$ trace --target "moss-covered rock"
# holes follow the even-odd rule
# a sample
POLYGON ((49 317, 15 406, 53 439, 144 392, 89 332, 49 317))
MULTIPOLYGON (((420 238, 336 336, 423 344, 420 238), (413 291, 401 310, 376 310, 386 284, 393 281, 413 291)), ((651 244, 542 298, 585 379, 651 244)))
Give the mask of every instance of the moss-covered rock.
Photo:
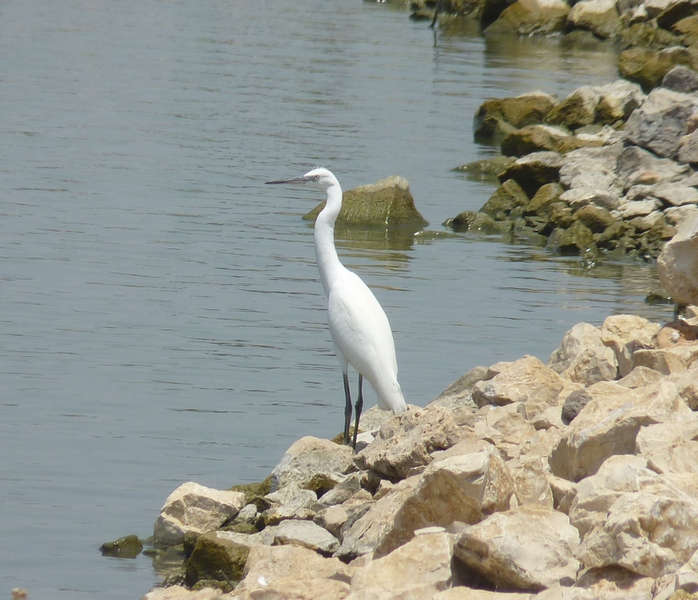
POLYGON ((529 198, 519 184, 513 179, 508 179, 501 184, 479 211, 490 216, 497 221, 502 221, 507 219, 515 208, 524 206, 529 203, 529 198))
POLYGON ((112 542, 106 542, 99 548, 103 556, 109 556, 123 558, 134 558, 140 554, 143 549, 143 544, 139 539, 137 535, 131 534, 120 538, 112 542))
POLYGON ((580 208, 574 213, 573 218, 581 223, 594 233, 600 233, 604 231, 616 221, 613 215, 606 209, 602 207, 591 204, 580 208))
POLYGON ((533 197, 540 187, 545 184, 559 181, 560 169, 564 163, 559 153, 549 151, 531 153, 521 158, 509 167, 499 176, 500 183, 512 178, 517 182, 529 197, 533 197))
POLYGON ((462 165, 453 169, 456 172, 465 173, 469 179, 479 181, 498 183, 498 175, 516 161, 513 157, 505 156, 495 156, 462 165))
POLYGON ((534 35, 560 32, 564 29, 570 9, 568 4, 562 0, 519 0, 502 11, 497 20, 485 29, 487 35, 501 34, 534 35))
POLYGON ((502 153, 507 156, 523 156, 530 153, 540 151, 552 151, 562 154, 587 145, 601 145, 602 141, 588 142, 577 138, 564 128, 538 124, 525 127, 512 132, 502 140, 501 147, 502 153))
POLYGON ((596 252, 596 248, 592 232, 580 221, 576 221, 567 229, 557 228, 551 235, 548 242, 549 246, 559 253, 565 255, 581 255, 585 256, 596 252))
POLYGON ((494 143, 499 141, 515 130, 532 124, 541 123, 549 112, 556 106, 559 101, 555 96, 541 92, 533 92, 515 97, 486 100, 479 108, 474 118, 473 126, 476 139, 481 142, 490 142, 494 143))
POLYGON ((496 221, 490 216, 481 212, 469 211, 465 211, 460 213, 455 217, 446 220, 443 225, 452 229, 458 232, 473 232, 487 234, 502 233, 506 228, 501 223, 496 221))
MULTIPOLYGON (((418 229, 425 227, 428 223, 416 209, 407 180, 398 176, 392 176, 375 183, 362 186, 344 192, 342 207, 337 220, 337 225, 368 226, 403 226, 418 229)), ((305 215, 303 219, 314 221, 326 204, 322 203, 305 215)))
POLYGON ((619 71, 622 77, 640 84, 646 92, 660 84, 664 76, 675 66, 681 65, 696 69, 698 68, 698 51, 678 46, 659 50, 640 47, 631 48, 622 52, 619 58, 619 71))
POLYGON ((213 580, 224 583, 223 589, 228 592, 232 590, 234 584, 242 579, 244 567, 249 553, 249 546, 227 538, 224 532, 210 532, 200 536, 192 553, 186 565, 186 585, 192 587, 200 580, 213 580))

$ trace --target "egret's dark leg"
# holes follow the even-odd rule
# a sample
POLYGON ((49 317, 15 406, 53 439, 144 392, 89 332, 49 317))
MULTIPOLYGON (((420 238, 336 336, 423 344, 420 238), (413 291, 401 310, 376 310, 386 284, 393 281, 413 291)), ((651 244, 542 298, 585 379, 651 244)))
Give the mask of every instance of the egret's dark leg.
POLYGON ((350 391, 349 381, 347 373, 343 373, 343 378, 346 404, 345 405, 345 414, 344 437, 344 444, 347 445, 350 443, 350 439, 349 432, 352 413, 352 405, 350 391))
POLYGON ((355 410, 356 414, 355 419, 355 430, 354 430, 352 447, 356 450, 356 445, 357 437, 359 429, 359 421, 363 406, 363 398, 362 389, 363 377, 360 373, 358 381, 359 382, 358 391, 358 398, 355 405, 355 410))

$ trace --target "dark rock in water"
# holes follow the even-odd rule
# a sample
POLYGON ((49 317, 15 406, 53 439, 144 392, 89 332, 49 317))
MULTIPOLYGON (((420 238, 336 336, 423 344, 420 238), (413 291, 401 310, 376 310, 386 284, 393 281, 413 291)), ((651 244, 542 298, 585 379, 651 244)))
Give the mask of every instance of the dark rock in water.
MULTIPOLYGON (((380 226, 405 226, 421 229, 429 224, 417 210, 407 182, 403 177, 392 176, 373 184, 362 186, 343 192, 343 203, 336 225, 380 226)), ((314 221, 326 204, 322 203, 303 217, 306 220, 314 221)))
POLYGON ((513 179, 508 179, 500 186, 482 207, 480 211, 499 221, 505 220, 512 212, 517 207, 522 207, 529 203, 529 198, 519 184, 513 179))
POLYGON ((582 207, 574 213, 574 218, 578 221, 582 223, 594 233, 600 233, 607 229, 615 220, 612 214, 606 209, 602 207, 590 204, 582 207))
POLYGON ((490 216, 481 212, 469 211, 465 211, 452 218, 446 220, 443 225, 459 232, 471 232, 487 234, 501 233, 507 228, 496 221, 490 216))
POLYGON ((548 245, 557 252, 564 255, 578 255, 585 256, 591 253, 595 253, 596 247, 592 232, 581 221, 576 221, 567 229, 563 229, 559 228, 553 231, 548 241, 548 245))
POLYGON ((143 545, 137 535, 133 534, 118 539, 112 542, 106 542, 99 548, 103 556, 107 556, 123 558, 134 558, 140 554, 143 549, 143 545))
POLYGON ((585 144, 572 135, 569 131, 562 128, 544 125, 532 125, 514 131, 503 139, 501 145, 501 152, 507 156, 520 156, 539 151, 554 151, 562 154, 575 149, 585 144))
POLYGON ((467 174, 468 179, 479 181, 490 181, 494 183, 498 182, 497 176, 501 173, 508 167, 515 162, 516 158, 505 156, 498 156, 480 160, 465 164, 455 168, 453 171, 467 174))
POLYGON ((529 197, 533 197, 540 187, 545 184, 559 181, 559 177, 560 169, 564 163, 562 158, 557 152, 536 152, 521 158, 503 172, 499 178, 502 183, 508 179, 513 179, 519 184, 529 197))
POLYGON ((592 398, 586 390, 582 389, 573 391, 566 399, 563 404, 561 417, 564 424, 568 426, 592 398))

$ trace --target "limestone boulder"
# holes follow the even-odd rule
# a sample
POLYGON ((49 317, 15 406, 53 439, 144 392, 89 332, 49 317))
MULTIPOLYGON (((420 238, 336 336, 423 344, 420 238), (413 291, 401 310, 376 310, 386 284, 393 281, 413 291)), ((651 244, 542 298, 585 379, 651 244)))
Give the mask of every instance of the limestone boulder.
POLYGON ((684 305, 693 305, 698 304, 698 218, 682 224, 678 232, 664 247, 657 261, 657 267, 659 278, 666 292, 678 303, 684 305))
POLYGON ((396 598, 408 600, 416 600, 434 597, 437 592, 451 588, 452 579, 451 564, 453 556, 453 536, 445 532, 426 532, 417 536, 390 554, 373 560, 363 567, 356 568, 351 579, 351 590, 347 600, 392 600, 396 598))
POLYGON ((564 379, 534 356, 525 356, 514 362, 502 362, 492 365, 488 372, 488 379, 477 382, 473 388, 473 400, 480 407, 487 405, 501 406, 522 401, 526 406, 527 416, 531 417, 542 412, 550 406, 557 404, 559 394, 565 386, 564 379))
POLYGON ((362 469, 371 469, 389 477, 405 478, 412 469, 426 466, 432 461, 431 452, 451 447, 460 440, 462 433, 454 419, 453 411, 437 406, 426 409, 415 408, 396 416, 381 427, 375 440, 355 456, 355 463, 362 469))
POLYGON ((343 540, 337 556, 349 558, 373 552, 375 556, 384 556, 413 538, 415 530, 431 526, 447 527, 455 521, 475 523, 495 511, 508 509, 514 490, 514 481, 509 469, 491 445, 485 444, 484 449, 455 455, 445 453, 428 466, 422 475, 411 477, 401 482, 383 496, 343 534, 343 540))
POLYGON ((306 436, 293 443, 286 452, 272 472, 272 493, 292 483, 296 484, 299 488, 311 490, 321 495, 345 479, 347 472, 353 468, 353 450, 348 446, 340 445, 325 439, 306 436))
POLYGON ((698 419, 694 414, 677 423, 661 423, 641 428, 636 440, 638 454, 646 459, 649 467, 657 473, 692 473, 698 476, 698 419))
POLYGON ((339 547, 339 540, 324 528, 312 521, 290 519, 283 521, 273 528, 274 542, 275 545, 292 545, 301 546, 320 553, 324 555, 332 555, 339 547))
POLYGON ((472 588, 464 586, 456 586, 445 591, 439 592, 432 596, 432 600, 532 600, 539 596, 528 593, 508 592, 498 591, 497 592, 472 588))
MULTIPOLYGON (((397 176, 391 176, 372 184, 361 186, 344 192, 342 208, 337 219, 337 225, 368 226, 379 226, 394 225, 419 229, 429 224, 416 209, 407 179, 397 176)), ((322 203, 302 218, 314 221, 326 204, 322 203)))
POLYGON ((600 331, 602 342, 614 351, 618 364, 618 370, 620 377, 625 377, 634 369, 633 355, 636 350, 651 348, 655 346, 655 338, 660 328, 659 324, 651 323, 644 318, 632 315, 613 315, 606 318, 600 331))
POLYGON ((592 31, 598 37, 604 39, 610 38, 616 35, 619 31, 621 27, 621 20, 617 10, 615 0, 583 0, 573 6, 568 16, 568 25, 578 28, 592 31))
POLYGON ((588 323, 578 323, 565 334, 560 347, 552 353, 548 365, 553 371, 575 382, 581 383, 587 386, 602 381, 608 381, 616 379, 618 372, 618 362, 613 350, 604 344, 599 329, 588 323))
MULTIPOLYGON (((527 419, 528 408, 521 402, 511 404, 499 407, 493 406, 486 406, 478 413, 483 417, 473 423, 473 432, 481 439, 492 443, 506 459, 512 459, 518 457, 527 440, 531 440, 535 433, 533 422, 527 419)), ((534 420, 544 413, 535 414, 534 420)))
POLYGON ((548 480, 549 474, 549 467, 542 457, 536 456, 521 456, 506 463, 512 475, 514 482, 515 497, 519 506, 532 505, 552 510, 554 506, 553 492, 548 480))
POLYGON ((630 389, 613 382, 600 382, 587 388, 591 399, 567 428, 548 460, 553 474, 574 482, 594 474, 605 460, 615 454, 634 454, 637 435, 641 427, 662 422, 679 421, 692 413, 680 397, 674 385, 663 379, 656 384, 640 389, 630 389))
POLYGON ((605 515, 602 524, 596 527, 585 536, 579 549, 578 557, 589 569, 613 565, 619 566, 643 576, 656 578, 673 573, 698 549, 698 503, 692 496, 665 484, 657 489, 625 493, 615 501, 605 515))
POLYGON ((670 347, 642 350, 638 350, 633 356, 634 364, 638 366, 643 366, 657 371, 663 374, 668 375, 684 373, 690 370, 692 366, 698 362, 698 343, 692 342, 693 343, 679 344, 670 347))
POLYGON ((344 599, 348 594, 351 577, 349 567, 336 558, 326 558, 311 550, 297 546, 254 546, 250 550, 244 570, 244 578, 230 597, 248 600, 258 599, 301 598, 305 600, 325 600, 329 598, 344 599))
POLYGON ((643 105, 632 113, 626 124, 625 133, 631 142, 656 154, 661 157, 674 158, 678 151, 681 138, 689 132, 689 124, 698 111, 698 101, 690 95, 672 91, 662 88, 658 88, 651 91, 643 105))
POLYGON ((265 525, 273 525, 278 523, 285 519, 296 518, 312 519, 315 513, 311 508, 317 501, 317 496, 314 491, 300 488, 297 484, 292 482, 276 491, 266 495, 265 500, 270 503, 270 507, 262 513, 265 525))
POLYGON ((620 121, 625 121, 636 108, 640 107, 646 98, 639 85, 620 78, 614 82, 598 87, 600 98, 596 107, 595 122, 610 124, 620 121))
POLYGON ((671 379, 676 387, 679 394, 692 411, 698 411, 698 362, 694 362, 690 369, 684 373, 680 373, 672 376, 671 379))
POLYGON ((193 482, 188 482, 178 487, 167 499, 154 526, 154 539, 157 546, 173 546, 183 542, 185 534, 190 533, 199 534, 216 529, 228 520, 233 518, 246 503, 246 495, 240 492, 219 490, 206 487, 193 482))
POLYGON ((570 523, 567 516, 557 511, 531 506, 524 506, 507 512, 495 513, 480 523, 467 528, 458 539, 454 555, 469 568, 477 572, 497 587, 514 591, 537 591, 575 581, 580 564, 574 555, 579 545, 579 533, 570 523))

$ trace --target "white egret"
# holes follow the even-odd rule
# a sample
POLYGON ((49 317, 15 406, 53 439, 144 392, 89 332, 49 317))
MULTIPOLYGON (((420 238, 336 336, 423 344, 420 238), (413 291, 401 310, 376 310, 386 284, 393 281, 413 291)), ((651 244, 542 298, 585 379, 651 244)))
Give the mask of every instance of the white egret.
POLYGON ((301 176, 292 179, 266 182, 270 184, 308 184, 326 192, 327 200, 326 205, 317 218, 314 229, 316 259, 321 281, 328 300, 328 323, 337 356, 342 370, 346 404, 345 409, 344 443, 349 444, 350 439, 349 432, 352 413, 352 405, 348 375, 348 364, 352 365, 358 372, 358 396, 355 406, 355 428, 351 446, 355 448, 363 402, 362 386, 364 376, 376 391, 379 409, 391 410, 396 414, 404 412, 407 408, 397 377, 398 369, 392 332, 387 316, 372 292, 359 276, 342 265, 338 257, 334 242, 334 226, 342 204, 342 189, 336 177, 327 169, 316 168, 301 176))

